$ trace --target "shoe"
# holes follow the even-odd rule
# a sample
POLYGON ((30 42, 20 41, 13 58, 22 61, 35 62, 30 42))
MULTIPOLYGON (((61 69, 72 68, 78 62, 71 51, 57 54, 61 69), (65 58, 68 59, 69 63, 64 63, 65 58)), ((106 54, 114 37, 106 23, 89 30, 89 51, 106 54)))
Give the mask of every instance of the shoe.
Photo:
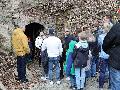
POLYGON ((61 84, 61 81, 59 81, 55 82, 59 85, 61 84))
POLYGON ((60 79, 63 79, 64 77, 64 75, 62 75, 61 74, 60 79))
POLYGON ((66 80, 69 81, 70 81, 70 77, 67 77, 66 80))
POLYGON ((48 79, 45 77, 41 77, 41 79, 45 81, 46 80, 48 79))
POLYGON ((77 90, 78 89, 74 86, 70 86, 69 88, 73 90, 77 90))
POLYGON ((28 79, 24 79, 26 80, 21 80, 22 83, 27 83, 28 81, 28 79))
POLYGON ((80 88, 80 90, 83 90, 83 88, 80 88))
POLYGON ((68 87, 71 89, 74 87, 72 86, 68 87))
POLYGON ((48 82, 51 84, 49 85, 53 85, 53 81, 48 82))
POLYGON ((44 77, 47 79, 49 79, 49 77, 47 76, 44 77))
POLYGON ((77 88, 76 87, 72 87, 72 90, 77 90, 77 88))
POLYGON ((99 88, 99 90, 103 90, 103 88, 99 88))
POLYGON ((15 78, 16 81, 20 81, 20 79, 19 78, 15 78))

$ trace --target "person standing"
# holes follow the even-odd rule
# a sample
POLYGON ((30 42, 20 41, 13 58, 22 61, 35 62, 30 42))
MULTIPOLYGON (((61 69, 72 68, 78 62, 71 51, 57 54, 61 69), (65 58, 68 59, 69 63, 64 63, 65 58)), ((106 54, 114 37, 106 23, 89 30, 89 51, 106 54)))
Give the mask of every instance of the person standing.
POLYGON ((70 78, 71 84, 70 88, 75 89, 76 87, 75 76, 75 72, 73 60, 72 56, 75 44, 77 43, 76 40, 71 40, 69 44, 69 47, 66 53, 66 63, 65 61, 66 66, 65 70, 66 72, 66 76, 70 78))
POLYGON ((77 90, 83 90, 85 86, 85 79, 86 75, 85 72, 85 68, 87 65, 89 50, 89 46, 87 40, 86 34, 84 30, 83 32, 82 32, 78 34, 79 40, 79 41, 76 45, 75 43, 75 48, 73 52, 73 57, 75 69, 75 73, 76 81, 77 90))
POLYGON ((28 39, 26 35, 24 33, 25 30, 18 27, 13 31, 12 36, 12 46, 15 53, 17 57, 17 66, 18 78, 15 78, 18 80, 22 82, 26 82, 29 80, 27 79, 26 78, 26 54, 29 54, 30 53, 30 49, 28 43, 28 39))
POLYGON ((110 30, 105 37, 105 39, 104 39, 102 47, 103 47, 103 51, 107 53, 108 55, 109 53, 109 63, 108 66, 109 64, 110 73, 110 77, 111 89, 114 90, 120 90, 120 57, 119 59, 120 53, 120 46, 119 48, 120 44, 120 23, 117 23, 114 25, 113 26, 110 30))
MULTIPOLYGON (((109 24, 104 24, 103 29, 103 34, 99 35, 98 39, 98 43, 101 48, 100 51, 99 55, 100 61, 99 63, 100 67, 99 65, 100 69, 99 80, 99 86, 100 90, 103 90, 103 86, 105 81, 105 75, 107 71, 106 72, 107 68, 109 73, 108 64, 109 58, 108 60, 109 56, 109 55, 104 52, 102 47, 103 43, 103 41, 106 35, 110 29, 108 28, 110 27, 109 24)), ((109 78, 109 75, 108 76, 109 78)))
POLYGON ((62 54, 63 50, 61 41, 58 37, 54 36, 55 34, 55 30, 51 28, 49 30, 49 37, 44 40, 42 46, 42 51, 47 50, 48 57, 49 59, 48 63, 49 65, 48 64, 49 69, 49 73, 48 71, 49 76, 50 84, 53 85, 53 75, 52 77, 53 73, 53 65, 56 71, 56 76, 57 84, 60 84, 60 68, 59 63, 60 57, 62 54))
MULTIPOLYGON (((67 52, 69 48, 69 43, 72 42, 70 41, 75 39, 75 37, 69 32, 71 31, 67 28, 65 28, 65 33, 64 42, 63 46, 64 44, 64 49, 65 53, 68 53, 67 52)), ((66 63, 64 63, 64 70, 66 73, 66 63)), ((66 60, 64 61, 67 61, 68 54, 66 54, 65 54, 66 60)), ((66 80, 70 80, 70 77, 68 76, 67 75, 66 80)))
POLYGON ((75 37, 71 34, 69 29, 65 28, 65 33, 64 42, 64 46, 67 52, 67 49, 68 51, 70 41, 74 39, 75 37))
POLYGON ((37 52, 37 56, 39 59, 39 68, 41 65, 41 48, 43 41, 46 37, 44 33, 42 32, 40 32, 39 37, 38 35, 35 41, 35 44, 37 52))

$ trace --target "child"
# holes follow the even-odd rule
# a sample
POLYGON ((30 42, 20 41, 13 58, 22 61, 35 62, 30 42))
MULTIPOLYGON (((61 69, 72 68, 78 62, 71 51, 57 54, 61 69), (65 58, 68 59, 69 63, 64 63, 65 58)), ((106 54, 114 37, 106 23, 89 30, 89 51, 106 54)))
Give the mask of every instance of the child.
POLYGON ((79 41, 75 46, 75 50, 73 52, 73 57, 75 69, 75 74, 76 80, 77 90, 83 90, 84 87, 86 74, 85 73, 85 68, 87 65, 88 56, 89 52, 88 46, 87 39, 85 31, 82 32, 78 34, 79 40, 79 41))

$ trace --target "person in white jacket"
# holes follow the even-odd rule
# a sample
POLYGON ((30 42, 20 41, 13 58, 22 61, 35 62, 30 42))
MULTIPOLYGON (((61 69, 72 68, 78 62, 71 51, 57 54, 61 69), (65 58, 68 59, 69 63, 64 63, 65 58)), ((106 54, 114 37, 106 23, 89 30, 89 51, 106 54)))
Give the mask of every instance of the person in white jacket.
POLYGON ((35 45, 38 49, 39 54, 38 52, 39 56, 38 54, 39 58, 39 67, 42 63, 42 66, 44 71, 41 78, 43 80, 47 80, 48 76, 48 62, 47 58, 48 60, 46 49, 45 51, 41 51, 41 49, 43 42, 46 37, 46 35, 42 32, 40 32, 39 36, 36 38, 35 45))
POLYGON ((35 41, 35 45, 38 49, 42 49, 41 48, 43 41, 46 37, 43 32, 40 32, 39 36, 38 36, 35 41))
POLYGON ((39 60, 39 68, 41 65, 41 48, 43 41, 46 37, 44 33, 42 32, 41 31, 38 37, 37 37, 35 41, 35 45, 37 53, 36 56, 37 56, 37 60, 39 60))
POLYGON ((54 36, 55 32, 54 34, 55 30, 51 28, 49 30, 49 37, 44 40, 42 46, 42 51, 46 50, 47 48, 47 52, 49 60, 48 62, 50 63, 48 63, 49 65, 48 64, 49 70, 48 74, 49 76, 50 84, 54 84, 53 83, 52 79, 53 80, 52 74, 53 76, 53 65, 55 67, 56 73, 57 84, 60 84, 60 64, 59 66, 60 55, 62 55, 63 49, 62 50, 62 45, 61 41, 58 37, 54 36))

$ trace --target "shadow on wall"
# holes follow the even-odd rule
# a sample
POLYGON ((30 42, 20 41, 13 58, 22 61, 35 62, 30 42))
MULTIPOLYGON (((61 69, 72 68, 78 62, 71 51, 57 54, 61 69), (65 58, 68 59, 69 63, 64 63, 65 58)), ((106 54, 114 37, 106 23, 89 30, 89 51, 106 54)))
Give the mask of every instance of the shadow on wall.
POLYGON ((38 23, 34 22, 32 23, 31 23, 25 26, 25 33, 28 38, 29 38, 32 43, 32 50, 33 48, 32 53, 34 59, 35 51, 35 40, 37 36, 38 36, 40 32, 44 30, 44 26, 38 23))

